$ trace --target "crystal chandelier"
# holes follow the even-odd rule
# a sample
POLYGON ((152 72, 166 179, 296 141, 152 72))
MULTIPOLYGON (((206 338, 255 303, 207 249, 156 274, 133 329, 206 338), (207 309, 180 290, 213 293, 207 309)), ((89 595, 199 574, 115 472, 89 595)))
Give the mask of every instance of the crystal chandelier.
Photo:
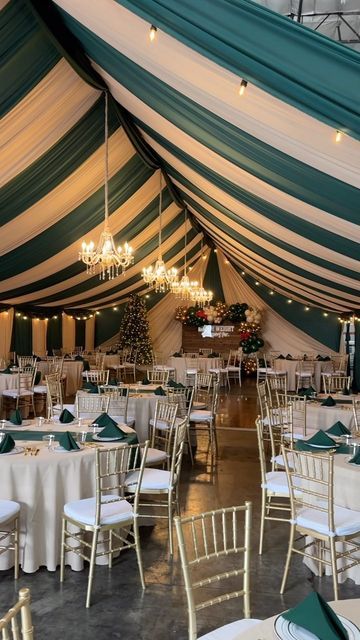
POLYGON ((82 249, 79 253, 79 260, 83 261, 86 266, 86 271, 88 275, 93 275, 98 271, 101 280, 105 280, 107 275, 109 281, 119 275, 120 268, 122 272, 130 265, 134 262, 133 250, 126 241, 123 249, 121 246, 115 247, 114 239, 110 230, 108 220, 109 216, 108 205, 108 93, 105 91, 105 219, 104 228, 100 236, 96 249, 93 242, 88 243, 82 242, 82 249))
MULTIPOLYGON (((209 290, 205 290, 203 286, 203 262, 207 256, 202 255, 201 270, 201 282, 200 286, 194 288, 191 293, 191 299, 197 306, 202 307, 207 306, 211 301, 213 297, 213 293, 209 290)), ((203 242, 201 242, 201 253, 203 250, 203 242)))
POLYGON ((194 289, 198 287, 198 281, 190 281, 190 280, 187 274, 187 210, 186 206, 184 210, 185 218, 185 225, 184 246, 185 250, 184 255, 184 274, 179 282, 174 286, 172 291, 176 296, 178 298, 184 300, 190 300, 194 289))
POLYGON ((178 283, 177 269, 173 268, 167 269, 162 257, 161 249, 162 235, 162 175, 161 170, 159 170, 160 178, 159 203, 159 251, 158 258, 154 266, 152 265, 142 270, 142 277, 145 283, 150 287, 154 287, 155 292, 164 292, 168 290, 172 290, 176 288, 178 283))

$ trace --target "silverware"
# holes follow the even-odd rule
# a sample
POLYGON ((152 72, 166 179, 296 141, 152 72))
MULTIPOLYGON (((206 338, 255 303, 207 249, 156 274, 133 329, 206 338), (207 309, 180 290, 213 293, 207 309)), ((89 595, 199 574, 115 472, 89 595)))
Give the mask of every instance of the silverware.
POLYGON ((38 447, 35 451, 34 455, 37 456, 40 451, 40 450, 38 447))

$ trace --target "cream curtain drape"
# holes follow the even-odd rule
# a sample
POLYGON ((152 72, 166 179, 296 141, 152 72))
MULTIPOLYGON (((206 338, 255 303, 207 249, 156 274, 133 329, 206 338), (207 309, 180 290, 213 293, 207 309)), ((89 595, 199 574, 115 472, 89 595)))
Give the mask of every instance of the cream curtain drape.
POLYGON ((10 352, 12 334, 14 314, 14 308, 9 308, 8 310, 0 313, 0 359, 3 359, 7 361, 9 352, 10 352))
POLYGON ((62 315, 62 340, 63 350, 68 353, 74 351, 75 347, 75 319, 71 317, 64 313, 62 315))
POLYGON ((35 354, 39 356, 43 356, 47 354, 46 346, 47 330, 48 320, 44 319, 34 318, 32 321, 32 349, 35 354))

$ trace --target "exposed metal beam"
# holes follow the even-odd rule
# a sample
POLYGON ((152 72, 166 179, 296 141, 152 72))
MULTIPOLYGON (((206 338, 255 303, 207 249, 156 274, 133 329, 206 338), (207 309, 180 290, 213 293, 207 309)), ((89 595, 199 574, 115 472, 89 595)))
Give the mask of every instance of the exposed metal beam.
POLYGON ((297 21, 299 22, 301 21, 302 11, 303 4, 303 0, 299 0, 299 2, 297 14, 297 21))
POLYGON ((359 39, 360 39, 360 35, 349 23, 344 17, 341 13, 339 16, 340 18, 354 34, 359 39))

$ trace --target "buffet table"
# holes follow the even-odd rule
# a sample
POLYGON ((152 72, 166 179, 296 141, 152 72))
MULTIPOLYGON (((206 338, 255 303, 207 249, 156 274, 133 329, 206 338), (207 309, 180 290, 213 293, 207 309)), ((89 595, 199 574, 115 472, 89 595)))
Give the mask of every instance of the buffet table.
MULTIPOLYGON (((40 450, 37 455, 24 455, 23 451, 13 454, 2 454, 0 469, 0 498, 14 500, 21 504, 20 520, 20 566, 25 573, 33 573, 43 565, 50 571, 55 571, 60 559, 61 520, 64 503, 93 496, 95 492, 95 451, 92 447, 73 452, 60 452, 50 451, 42 441, 24 440, 24 436, 28 437, 29 429, 34 430, 34 438, 41 436, 40 429, 35 426, 36 421, 32 421, 29 427, 12 427, 11 432, 18 446, 22 447, 36 445, 40 450), (16 429, 19 433, 16 441, 16 429)), ((69 430, 73 432, 84 430, 84 426, 80 427, 69 425, 46 425, 41 426, 41 433, 48 429, 49 433, 69 430)), ((83 562, 77 555, 69 553, 65 562, 75 570, 82 570, 83 562)), ((0 569, 9 569, 13 564, 13 552, 6 552, 0 556, 0 569)), ((133 433, 131 429, 122 426, 123 429, 133 433)), ((113 442, 110 446, 115 446, 113 442)))
MULTIPOLYGON (((187 365, 187 359, 189 363, 189 360, 184 357, 176 357, 174 356, 170 357, 167 365, 175 370, 175 378, 177 382, 184 384, 185 382, 185 376, 187 365)), ((194 360, 197 364, 199 370, 204 373, 208 373, 210 369, 215 369, 220 367, 221 363, 221 358, 209 358, 204 356, 194 360)))
MULTIPOLYGON (((274 360, 274 368, 276 372, 286 372, 288 381, 288 390, 296 390, 296 377, 295 373, 299 368, 300 360, 280 359, 278 358, 274 360)), ((321 374, 323 373, 332 371, 332 365, 331 361, 322 361, 314 360, 314 384, 317 391, 320 392, 321 388, 321 374)))

